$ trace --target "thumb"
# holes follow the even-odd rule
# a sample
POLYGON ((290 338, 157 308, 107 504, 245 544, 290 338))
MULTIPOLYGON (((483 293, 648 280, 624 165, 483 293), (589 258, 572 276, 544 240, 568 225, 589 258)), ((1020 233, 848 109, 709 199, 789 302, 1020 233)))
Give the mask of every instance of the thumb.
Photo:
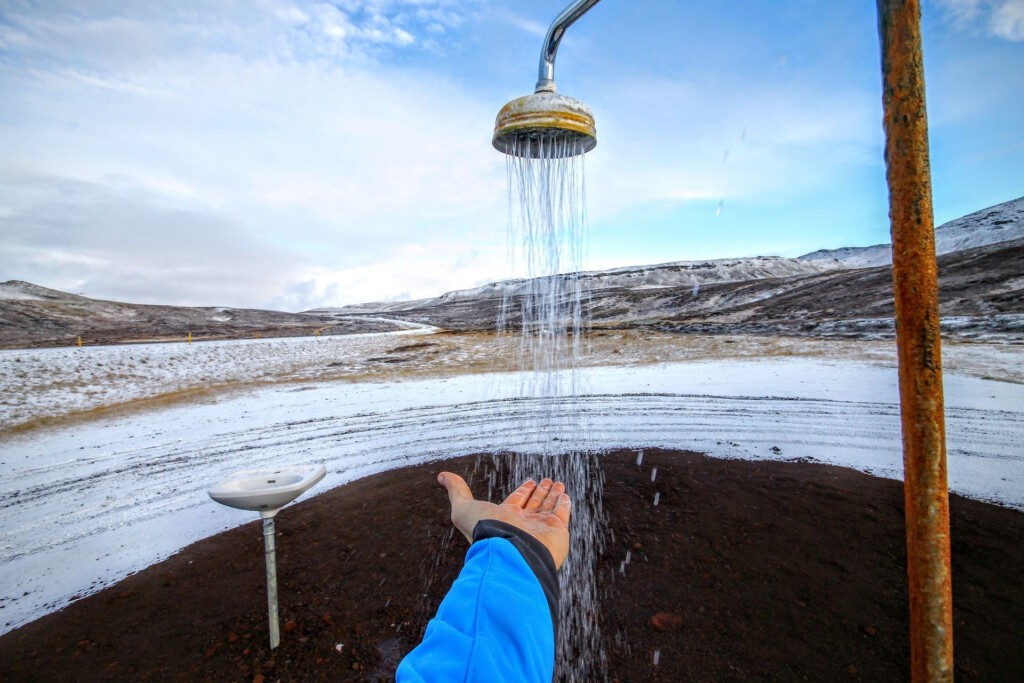
POLYGON ((462 504, 473 501, 473 495, 464 479, 459 475, 449 472, 442 472, 438 477, 439 483, 445 487, 447 491, 453 510, 457 504, 462 504))
POLYGON ((456 527, 472 545, 472 535, 475 524, 471 511, 474 500, 472 493, 462 476, 449 472, 442 472, 438 477, 439 483, 445 487, 448 493, 451 506, 451 518, 456 527))

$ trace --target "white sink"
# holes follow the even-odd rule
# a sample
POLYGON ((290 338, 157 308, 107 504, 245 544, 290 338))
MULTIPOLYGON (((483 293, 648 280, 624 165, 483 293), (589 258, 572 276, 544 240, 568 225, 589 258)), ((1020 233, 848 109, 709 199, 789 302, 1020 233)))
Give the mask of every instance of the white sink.
POLYGON ((273 517, 279 509, 296 498, 324 478, 326 471, 325 465, 285 465, 277 467, 249 470, 235 473, 209 490, 210 497, 217 502, 235 508, 260 512, 263 518, 273 517))

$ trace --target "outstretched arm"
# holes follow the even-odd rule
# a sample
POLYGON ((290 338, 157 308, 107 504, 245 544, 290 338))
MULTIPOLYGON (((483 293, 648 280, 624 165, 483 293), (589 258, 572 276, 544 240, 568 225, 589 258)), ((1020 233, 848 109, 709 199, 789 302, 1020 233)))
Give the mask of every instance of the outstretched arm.
POLYGON ((437 480, 448 490, 454 524, 472 544, 462 571, 439 607, 436 617, 429 623, 422 643, 404 659, 395 675, 399 683, 418 681, 550 681, 553 673, 558 593, 557 569, 565 561, 569 546, 568 524, 572 507, 562 484, 546 479, 537 484, 528 480, 500 505, 474 499, 463 478, 444 471, 437 480))

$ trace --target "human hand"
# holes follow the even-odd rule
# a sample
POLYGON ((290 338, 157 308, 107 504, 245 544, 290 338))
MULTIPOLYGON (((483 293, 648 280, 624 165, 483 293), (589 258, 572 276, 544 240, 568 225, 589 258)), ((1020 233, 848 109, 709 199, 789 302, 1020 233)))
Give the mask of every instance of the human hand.
POLYGON ((446 488, 450 500, 452 521, 471 543, 473 531, 479 521, 489 519, 504 522, 524 531, 538 540, 551 552, 557 570, 564 562, 569 552, 569 532, 568 527, 571 511, 570 497, 565 493, 565 484, 545 478, 538 484, 531 480, 526 481, 500 505, 484 501, 475 500, 471 491, 462 476, 449 472, 442 472, 438 477, 438 482, 446 488))

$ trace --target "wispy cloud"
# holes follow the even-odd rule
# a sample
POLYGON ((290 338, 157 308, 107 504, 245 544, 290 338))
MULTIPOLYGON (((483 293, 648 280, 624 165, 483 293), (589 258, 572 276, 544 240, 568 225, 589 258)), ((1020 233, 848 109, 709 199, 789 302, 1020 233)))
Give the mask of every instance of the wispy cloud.
POLYGON ((1007 0, 994 11, 990 24, 994 34, 1012 41, 1024 41, 1024 0, 1007 0))
POLYGON ((148 68, 158 61, 200 54, 221 53, 245 58, 301 61, 320 60, 337 66, 384 57, 392 50, 412 47, 428 39, 436 45, 440 34, 461 24, 468 13, 475 11, 479 1, 459 2, 452 0, 342 0, 334 2, 261 0, 257 2, 222 2, 212 4, 195 0, 185 0, 170 5, 155 3, 110 3, 85 6, 77 2, 57 0, 42 2, 23 2, 0 12, 0 49, 14 52, 19 62, 54 68, 68 67, 116 73, 148 68))
MULTIPOLYGON (((527 18, 516 12, 511 11, 500 8, 496 10, 499 16, 505 23, 538 39, 542 39, 546 37, 548 26, 540 21, 533 18, 527 18)), ((538 50, 541 44, 538 43, 538 50)))
POLYGON ((1015 42, 1024 41, 1024 0, 940 0, 940 4, 949 14, 956 25, 965 30, 981 30, 993 36, 1015 42))

